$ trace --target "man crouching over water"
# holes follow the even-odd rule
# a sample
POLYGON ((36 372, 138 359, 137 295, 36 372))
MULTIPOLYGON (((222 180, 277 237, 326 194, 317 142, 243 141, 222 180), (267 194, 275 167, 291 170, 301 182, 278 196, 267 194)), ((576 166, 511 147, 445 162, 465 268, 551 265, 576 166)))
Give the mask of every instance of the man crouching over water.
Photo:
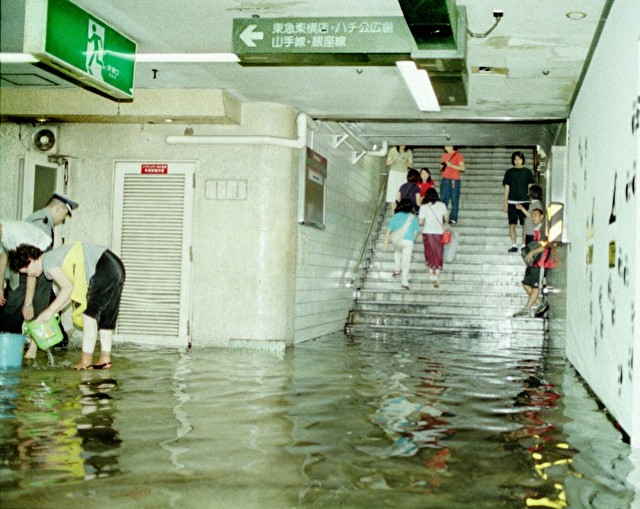
POLYGON ((111 368, 111 353, 113 334, 117 318, 125 274, 125 269, 120 259, 105 246, 76 242, 67 244, 44 253, 36 247, 23 244, 9 254, 11 270, 36 277, 42 274, 48 279, 54 281, 59 288, 56 298, 37 317, 38 322, 47 323, 54 314, 60 311, 71 302, 74 325, 83 329, 82 355, 79 363, 74 366, 78 370, 111 368), (101 352, 97 364, 93 364, 93 355, 97 339, 99 332, 101 352))

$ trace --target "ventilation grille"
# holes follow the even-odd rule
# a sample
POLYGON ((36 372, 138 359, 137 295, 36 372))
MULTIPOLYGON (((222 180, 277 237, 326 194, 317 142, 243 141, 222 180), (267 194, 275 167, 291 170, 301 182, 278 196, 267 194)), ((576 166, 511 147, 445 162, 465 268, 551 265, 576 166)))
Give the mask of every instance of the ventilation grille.
POLYGON ((183 226, 185 206, 184 188, 186 175, 182 174, 154 176, 127 174, 124 178, 121 243, 120 253, 126 268, 126 276, 118 322, 118 335, 130 335, 179 336, 181 296, 183 226))
POLYGON ((53 126, 48 126, 46 127, 38 127, 33 130, 31 137, 32 147, 37 151, 44 154, 55 155, 58 150, 58 128, 53 126))

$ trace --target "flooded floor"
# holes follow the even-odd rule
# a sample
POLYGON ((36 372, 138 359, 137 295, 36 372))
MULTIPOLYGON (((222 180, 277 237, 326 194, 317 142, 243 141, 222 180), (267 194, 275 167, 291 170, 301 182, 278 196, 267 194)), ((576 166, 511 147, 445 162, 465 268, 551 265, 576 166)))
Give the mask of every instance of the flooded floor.
POLYGON ((13 508, 150 508, 396 508, 481 509, 543 507, 622 509, 637 507, 640 499, 630 481, 637 459, 559 351, 546 345, 519 344, 501 339, 410 334, 348 338, 340 333, 296 346, 282 357, 251 351, 209 349, 186 352, 117 346, 112 370, 77 372, 70 369, 80 352, 56 352, 54 367, 41 351, 36 364, 17 371, 0 373, 0 508, 13 508))

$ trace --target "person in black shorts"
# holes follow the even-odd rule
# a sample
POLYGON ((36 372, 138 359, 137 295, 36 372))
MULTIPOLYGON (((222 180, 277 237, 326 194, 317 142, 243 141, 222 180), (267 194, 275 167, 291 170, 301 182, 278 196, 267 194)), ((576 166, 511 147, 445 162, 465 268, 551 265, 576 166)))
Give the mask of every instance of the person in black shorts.
MULTIPOLYGON (((503 209, 508 215, 509 232, 511 241, 511 247, 508 251, 514 253, 518 251, 516 240, 516 224, 523 226, 525 221, 525 213, 515 206, 519 203, 523 208, 528 209, 529 199, 529 187, 535 183, 535 179, 532 171, 524 166, 525 160, 524 154, 520 151, 514 151, 511 157, 513 167, 506 171, 503 180, 504 194, 503 209)), ((524 247, 525 238, 523 229, 522 242, 522 247, 524 247)))
POLYGON ((16 272, 35 277, 43 275, 57 284, 59 291, 54 301, 35 318, 40 322, 48 322, 54 314, 71 304, 71 313, 74 324, 83 329, 82 352, 81 361, 74 366, 78 370, 111 368, 111 355, 112 339, 116 324, 125 276, 125 269, 121 260, 105 246, 79 242, 72 242, 44 253, 36 247, 23 244, 9 254, 10 266, 16 272), (99 334, 101 352, 97 363, 93 364, 93 354, 99 334))

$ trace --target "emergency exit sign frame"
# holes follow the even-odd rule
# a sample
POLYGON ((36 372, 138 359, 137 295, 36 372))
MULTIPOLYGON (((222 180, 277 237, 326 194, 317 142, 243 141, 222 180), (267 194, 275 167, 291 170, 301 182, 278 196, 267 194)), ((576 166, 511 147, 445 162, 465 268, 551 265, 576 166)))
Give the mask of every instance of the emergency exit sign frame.
POLYGON ((67 0, 26 0, 24 40, 23 52, 31 54, 46 66, 52 67, 86 86, 100 91, 116 99, 133 99, 136 43, 96 17, 67 0))

